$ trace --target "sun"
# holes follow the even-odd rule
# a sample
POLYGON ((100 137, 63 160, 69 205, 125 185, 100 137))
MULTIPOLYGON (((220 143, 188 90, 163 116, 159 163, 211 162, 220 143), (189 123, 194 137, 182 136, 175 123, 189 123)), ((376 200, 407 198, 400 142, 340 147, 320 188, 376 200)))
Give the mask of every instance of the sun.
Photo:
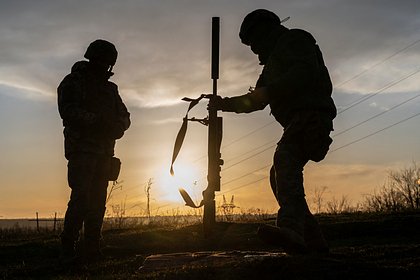
POLYGON ((181 188, 185 189, 191 196, 193 200, 201 199, 201 192, 204 186, 199 186, 198 183, 203 181, 203 177, 202 170, 200 170, 196 167, 192 165, 183 163, 181 162, 177 162, 174 168, 175 173, 172 177, 169 172, 169 168, 166 166, 162 167, 159 172, 155 179, 156 186, 160 189, 161 197, 158 199, 174 202, 184 202, 178 190, 181 188))

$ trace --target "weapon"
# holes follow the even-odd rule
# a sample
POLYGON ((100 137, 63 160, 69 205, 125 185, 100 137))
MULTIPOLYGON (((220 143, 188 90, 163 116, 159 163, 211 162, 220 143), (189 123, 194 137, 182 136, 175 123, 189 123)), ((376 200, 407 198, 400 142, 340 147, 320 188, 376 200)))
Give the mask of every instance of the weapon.
POLYGON ((174 162, 179 152, 186 134, 188 121, 195 121, 208 126, 208 173, 207 178, 208 184, 207 188, 203 191, 203 199, 197 207, 185 190, 180 189, 180 193, 187 205, 194 208, 198 208, 204 206, 203 220, 204 236, 209 236, 215 223, 215 191, 220 191, 220 173, 223 162, 220 151, 222 136, 222 117, 217 116, 217 109, 213 108, 208 108, 208 115, 205 119, 188 118, 188 113, 194 106, 198 104, 201 99, 206 98, 208 99, 217 97, 217 81, 219 77, 219 61, 220 29, 220 17, 212 17, 212 48, 211 76, 213 83, 213 89, 212 94, 202 94, 198 99, 185 98, 181 99, 190 103, 190 104, 175 142, 170 173, 174 175, 173 166, 174 162))

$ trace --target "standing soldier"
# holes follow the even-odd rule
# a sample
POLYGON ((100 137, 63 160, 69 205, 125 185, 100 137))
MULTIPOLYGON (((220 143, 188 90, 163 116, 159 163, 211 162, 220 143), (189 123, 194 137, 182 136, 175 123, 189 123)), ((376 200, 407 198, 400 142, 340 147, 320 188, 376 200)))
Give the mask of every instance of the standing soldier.
POLYGON ((74 260, 76 256, 75 246, 79 238, 79 232, 84 224, 84 250, 86 259, 90 261, 101 257, 100 248, 101 230, 104 216, 108 182, 117 180, 120 166, 119 158, 114 157, 114 149, 116 140, 121 138, 130 125, 130 115, 119 94, 117 85, 107 80, 113 75, 112 70, 117 58, 117 50, 113 44, 104 40, 96 40, 90 44, 84 56, 89 61, 79 61, 74 64, 70 73, 63 79, 58 88, 58 107, 60 115, 63 120, 65 156, 68 161, 68 183, 71 190, 71 194, 64 220, 64 229, 61 235, 63 259, 74 260))
POLYGON ((261 226, 258 232, 259 237, 272 244, 283 247, 287 252, 328 252, 328 246, 315 219, 309 210, 305 198, 303 183, 303 168, 309 160, 320 162, 326 155, 332 140, 329 135, 333 128, 332 120, 336 117, 336 108, 331 97, 332 91, 332 84, 320 50, 313 36, 304 30, 294 29, 289 29, 283 26, 277 15, 270 11, 261 8, 252 12, 245 17, 241 26, 239 36, 243 44, 250 46, 252 52, 256 54, 264 67, 254 89, 247 94, 228 98, 217 97, 212 99, 209 106, 223 111, 241 113, 249 113, 270 106, 271 113, 284 129, 284 133, 276 148, 273 166, 270 171, 270 183, 275 196, 280 206, 275 227, 261 226))

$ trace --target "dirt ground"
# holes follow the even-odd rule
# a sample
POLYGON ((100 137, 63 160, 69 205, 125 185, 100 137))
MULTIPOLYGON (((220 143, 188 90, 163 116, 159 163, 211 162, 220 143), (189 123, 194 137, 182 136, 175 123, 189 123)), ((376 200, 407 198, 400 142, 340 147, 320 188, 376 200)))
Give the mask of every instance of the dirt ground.
MULTIPOLYGON (((265 244, 257 238, 256 233, 259 223, 217 223, 212 238, 203 238, 201 225, 188 226, 176 229, 170 228, 139 228, 104 231, 104 259, 95 263, 70 266, 61 264, 59 258, 59 238, 54 233, 2 235, 0 242, 0 279, 201 279, 375 279, 420 279, 420 212, 393 214, 373 214, 359 213, 335 215, 322 215, 317 217, 330 246, 331 251, 330 255, 287 255, 280 249, 265 244)), ((274 224, 273 220, 260 223, 274 224)))

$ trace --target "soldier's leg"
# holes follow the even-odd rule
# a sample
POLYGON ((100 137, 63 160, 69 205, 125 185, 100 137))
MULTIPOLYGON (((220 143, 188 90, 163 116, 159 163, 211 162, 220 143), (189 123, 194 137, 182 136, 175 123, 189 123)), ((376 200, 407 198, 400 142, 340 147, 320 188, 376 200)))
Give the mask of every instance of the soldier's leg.
MULTIPOLYGON (((328 244, 323 235, 319 225, 317 221, 310 211, 307 205, 306 200, 304 206, 305 210, 304 223, 304 236, 305 244, 309 250, 322 253, 328 253, 329 249, 328 244)), ((276 174, 274 164, 270 170, 270 185, 275 196, 279 202, 277 191, 276 174)), ((281 217, 281 210, 278 210, 277 221, 279 221, 281 217)))
POLYGON ((274 156, 274 163, 276 186, 276 197, 280 206, 280 209, 278 215, 277 226, 281 226, 290 228, 303 236, 305 215, 307 206, 304 193, 303 182, 303 168, 308 161, 301 156, 299 148, 297 145, 286 144, 280 143, 278 146, 274 156))
POLYGON ((275 195, 276 199, 277 200, 278 200, 277 195, 277 191, 276 174, 275 169, 274 165, 273 165, 270 170, 270 185, 274 195, 275 195))
MULTIPOLYGON (((321 114, 318 112, 309 112, 305 117, 304 136, 302 136, 302 145, 308 158, 316 162, 321 161, 326 155, 332 142, 332 140, 329 135, 332 130, 332 122, 330 118, 321 114)), ((328 245, 324 237, 317 221, 310 211, 306 204, 305 224, 304 233, 306 246, 312 251, 320 253, 328 253, 329 251, 328 245)))
POLYGON ((105 212, 105 206, 107 194, 109 163, 109 159, 99 158, 97 168, 94 177, 94 181, 89 193, 89 207, 88 207, 85 219, 85 229, 84 234, 87 256, 94 257, 101 254, 100 253, 101 231, 105 212))
MULTIPOLYGON (((277 188, 276 175, 275 166, 273 165, 270 170, 270 185, 273 193, 277 201, 279 201, 277 193, 277 188)), ((280 210, 278 210, 276 221, 278 221, 280 216, 280 210)), ((276 223, 277 225, 277 222, 276 223)))
POLYGON ((71 157, 68 163, 68 183, 71 190, 71 194, 64 220, 64 228, 61 234, 62 247, 64 255, 74 255, 75 251, 75 243, 79 237, 79 233, 82 227, 85 216, 88 203, 88 191, 91 185, 93 177, 93 173, 96 163, 90 156, 81 154, 82 155, 75 155, 71 157))
POLYGON ((323 235, 320 227, 317 221, 310 211, 306 204, 305 218, 304 229, 304 235, 305 243, 309 250, 313 252, 321 253, 325 254, 329 252, 329 248, 328 244, 323 235))
POLYGON ((272 244, 282 246, 288 253, 299 253, 306 252, 306 248, 304 240, 304 232, 305 210, 306 202, 304 197, 303 182, 303 168, 307 161, 301 159, 299 152, 298 147, 291 145, 280 143, 276 151, 274 158, 274 165, 270 172, 270 183, 273 191, 280 206, 277 218, 277 227, 264 226, 259 229, 258 234, 262 239, 272 244))

